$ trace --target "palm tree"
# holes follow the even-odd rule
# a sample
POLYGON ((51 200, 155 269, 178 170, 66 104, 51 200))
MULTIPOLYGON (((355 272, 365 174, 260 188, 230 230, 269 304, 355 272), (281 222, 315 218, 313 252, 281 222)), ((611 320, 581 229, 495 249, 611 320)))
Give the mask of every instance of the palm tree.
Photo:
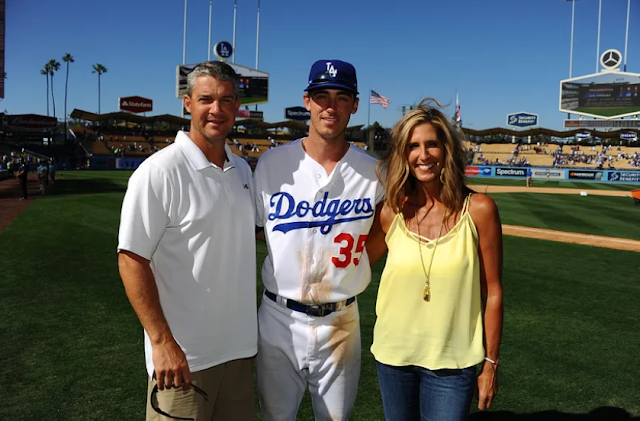
POLYGON ((71 54, 67 53, 62 57, 62 61, 66 63, 66 75, 65 90, 64 109, 64 113, 65 135, 65 140, 67 137, 68 130, 67 123, 67 100, 68 88, 69 68, 69 64, 74 62, 74 58, 71 54))
POLYGON ((93 65, 93 69, 92 73, 97 73, 98 75, 98 114, 100 114, 100 104, 101 100, 100 98, 101 90, 100 85, 101 75, 108 72, 107 71, 108 69, 100 63, 97 63, 93 65))
POLYGON ((49 75, 50 71, 49 70, 49 64, 47 63, 43 69, 40 72, 41 75, 45 75, 47 84, 46 85, 46 92, 47 112, 47 116, 49 116, 49 75))
POLYGON ((53 81, 54 73, 60 69, 60 63, 54 59, 51 59, 47 64, 49 65, 49 69, 51 78, 51 92, 52 102, 53 112, 53 116, 56 117, 55 105, 54 90, 53 81))

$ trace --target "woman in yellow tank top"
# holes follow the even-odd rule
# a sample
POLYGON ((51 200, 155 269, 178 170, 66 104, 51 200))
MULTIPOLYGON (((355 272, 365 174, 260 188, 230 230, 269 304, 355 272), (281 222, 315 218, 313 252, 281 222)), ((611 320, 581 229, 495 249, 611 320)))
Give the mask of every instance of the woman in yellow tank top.
POLYGON ((498 211, 493 199, 473 192, 464 183, 465 153, 462 133, 451 125, 436 101, 427 99, 400 120, 393 129, 389 154, 379 167, 385 182, 386 199, 376 218, 367 243, 367 251, 372 264, 389 251, 380 284, 376 308, 377 318, 371 350, 375 356, 386 421, 414 420, 461 421, 467 418, 476 381, 479 392, 478 409, 489 408, 497 390, 497 375, 503 316, 501 279, 502 265, 502 233, 498 211), (481 363, 480 374, 476 377, 476 366, 481 363))

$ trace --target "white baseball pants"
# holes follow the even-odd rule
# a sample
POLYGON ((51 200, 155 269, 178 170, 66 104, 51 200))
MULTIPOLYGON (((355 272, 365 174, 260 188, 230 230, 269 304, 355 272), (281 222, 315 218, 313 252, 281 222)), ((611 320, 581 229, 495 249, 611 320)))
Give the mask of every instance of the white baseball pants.
POLYGON ((324 317, 314 317, 283 307, 264 295, 258 315, 259 334, 258 353, 256 359, 258 392, 263 421, 295 421, 298 408, 308 384, 316 421, 330 421, 347 420, 356 399, 361 365, 361 341, 357 301, 345 308, 324 317))

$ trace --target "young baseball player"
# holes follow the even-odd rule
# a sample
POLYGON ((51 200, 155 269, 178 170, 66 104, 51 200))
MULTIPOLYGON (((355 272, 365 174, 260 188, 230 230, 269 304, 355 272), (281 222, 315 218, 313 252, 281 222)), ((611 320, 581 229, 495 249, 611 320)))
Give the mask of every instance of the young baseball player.
POLYGON ((308 136, 267 152, 261 157, 254 175, 256 186, 256 224, 264 228, 269 253, 264 263, 262 275, 265 291, 258 317, 259 329, 259 351, 257 359, 257 381, 263 420, 295 420, 299 404, 308 384, 316 420, 347 420, 355 400, 360 372, 361 350, 357 296, 368 286, 371 276, 370 265, 365 249, 365 243, 374 218, 376 206, 383 198, 383 189, 375 174, 375 159, 346 141, 344 133, 351 115, 358 110, 356 70, 351 64, 337 60, 320 60, 313 64, 303 98, 311 119, 308 136))

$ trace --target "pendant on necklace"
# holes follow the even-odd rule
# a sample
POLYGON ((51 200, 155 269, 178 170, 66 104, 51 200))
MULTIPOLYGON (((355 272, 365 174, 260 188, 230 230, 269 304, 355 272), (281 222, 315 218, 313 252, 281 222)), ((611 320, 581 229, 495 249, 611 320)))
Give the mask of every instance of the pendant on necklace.
POLYGON ((423 300, 427 302, 430 302, 430 287, 429 285, 425 285, 423 292, 423 300))

